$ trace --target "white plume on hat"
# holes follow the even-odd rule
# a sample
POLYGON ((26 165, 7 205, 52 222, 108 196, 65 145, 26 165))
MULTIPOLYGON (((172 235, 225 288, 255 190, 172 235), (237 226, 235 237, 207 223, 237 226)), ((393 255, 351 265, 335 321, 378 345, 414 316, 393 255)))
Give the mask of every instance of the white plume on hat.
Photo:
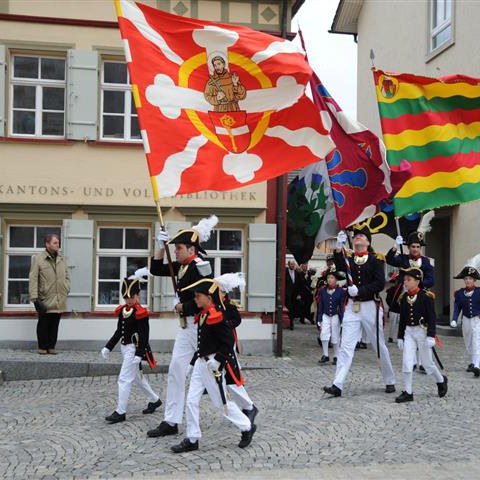
POLYGON ((465 267, 473 267, 479 271, 480 273, 480 254, 478 254, 476 255, 470 259, 469 259, 465 265, 465 267))
POLYGON ((210 217, 206 218, 200 220, 198 224, 191 228, 196 231, 199 235, 199 241, 204 242, 208 241, 211 235, 211 233, 214 228, 218 223, 219 219, 216 215, 211 215, 210 217))
POLYGON ((420 223, 417 229, 418 232, 424 234, 431 231, 432 227, 431 226, 431 221, 435 215, 435 211, 431 210, 423 215, 421 219, 420 223))
POLYGON ((240 272, 235 273, 227 273, 213 279, 220 285, 221 289, 227 293, 231 291, 236 288, 240 288, 241 292, 245 289, 246 283, 244 273, 240 272))
POLYGON ((148 268, 149 267, 143 267, 141 268, 136 270, 133 274, 128 277, 129 280, 138 279, 141 283, 149 281, 144 276, 148 277, 152 276, 148 268))

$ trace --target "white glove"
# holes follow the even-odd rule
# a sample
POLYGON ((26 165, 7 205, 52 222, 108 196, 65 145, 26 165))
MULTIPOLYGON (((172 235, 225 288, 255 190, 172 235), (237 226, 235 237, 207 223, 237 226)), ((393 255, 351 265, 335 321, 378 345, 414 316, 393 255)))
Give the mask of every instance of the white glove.
POLYGON ((134 362, 136 363, 140 363, 142 359, 140 356, 135 355, 134 358, 134 362))
POLYGON ((431 348, 435 346, 435 338, 433 337, 427 337, 426 342, 428 348, 431 348))
POLYGON ((358 287, 355 285, 350 285, 347 290, 350 297, 356 297, 358 294, 358 287))
POLYGON ((132 278, 142 278, 146 276, 147 277, 151 276, 150 272, 148 268, 149 267, 143 267, 139 269, 138 269, 135 271, 133 276, 129 277, 129 279, 132 278))
POLYGON ((212 371, 218 371, 219 368, 221 364, 214 358, 210 358, 207 362, 207 367, 212 371))
POLYGON ((104 359, 108 359, 110 352, 110 350, 108 348, 104 347, 101 350, 101 355, 104 359))
POLYGON ((159 249, 163 249, 165 247, 165 243, 169 241, 170 240, 170 236, 168 232, 168 231, 161 230, 157 233, 156 238, 156 242, 157 246, 159 249))
POLYGON ((337 236, 336 248, 339 249, 343 248, 347 241, 347 236, 345 232, 340 230, 337 236))
POLYGON ((402 236, 400 235, 398 235, 395 240, 395 242, 394 247, 398 249, 403 243, 404 241, 402 236))
POLYGON ((457 322, 454 320, 453 319, 450 323, 450 327, 452 328, 456 328, 457 326, 457 322))
POLYGON ((400 339, 397 340, 397 345, 400 351, 403 351, 404 345, 404 340, 400 339))

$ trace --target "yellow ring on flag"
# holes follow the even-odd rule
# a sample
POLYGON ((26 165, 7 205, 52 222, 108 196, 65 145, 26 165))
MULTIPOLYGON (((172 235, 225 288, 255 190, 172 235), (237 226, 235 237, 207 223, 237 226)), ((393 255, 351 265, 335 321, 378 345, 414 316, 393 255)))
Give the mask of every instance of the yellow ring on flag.
POLYGON ((449 188, 454 189, 466 183, 476 183, 480 182, 480 165, 471 168, 463 167, 451 172, 438 172, 426 177, 414 177, 407 181, 395 196, 397 198, 407 198, 418 193, 429 193, 440 188, 449 188))
MULTIPOLYGON (((272 83, 270 80, 253 61, 243 55, 233 52, 229 52, 229 64, 237 65, 241 67, 258 80, 262 88, 272 88, 272 83)), ((179 87, 188 88, 188 80, 193 71, 199 67, 207 63, 207 56, 204 51, 190 58, 183 63, 179 70, 179 87)), ((226 151, 227 150, 212 131, 203 123, 199 117, 197 111, 186 109, 187 115, 196 129, 210 141, 226 151)), ((270 116, 273 111, 268 111, 263 113, 261 118, 252 134, 250 144, 248 148, 252 148, 258 144, 268 127, 270 116)))

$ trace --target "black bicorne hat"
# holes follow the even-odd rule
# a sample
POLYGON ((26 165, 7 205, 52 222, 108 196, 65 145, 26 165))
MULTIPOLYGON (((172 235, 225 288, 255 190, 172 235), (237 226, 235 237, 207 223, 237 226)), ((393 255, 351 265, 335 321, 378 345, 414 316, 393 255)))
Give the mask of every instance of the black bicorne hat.
POLYGON ((325 280, 327 279, 328 275, 333 275, 337 280, 342 281, 340 280, 345 280, 346 277, 344 272, 340 271, 333 270, 331 269, 327 269, 324 273, 323 277, 324 275, 325 280))
POLYGON ((417 243, 421 245, 419 246, 425 246, 425 238, 423 233, 418 231, 414 231, 410 233, 409 234, 405 243, 408 247, 409 246, 414 243, 417 243))
POLYGON ((475 280, 479 280, 480 279, 480 275, 478 271, 475 267, 469 266, 465 266, 462 270, 458 275, 453 277, 455 279, 462 279, 468 276, 469 276, 475 279, 475 280))
POLYGON ((419 282, 423 281, 423 272, 420 268, 416 267, 410 267, 408 268, 401 268, 400 271, 405 275, 407 275, 414 278, 415 279, 421 281, 419 282))
POLYGON ((220 284, 213 279, 208 278, 204 278, 186 287, 181 290, 182 292, 187 291, 192 291, 195 293, 200 293, 212 296, 213 302, 217 305, 223 305, 220 295, 220 284))
POLYGON ((183 229, 178 231, 174 237, 167 242, 170 244, 182 244, 191 245, 197 248, 198 251, 206 255, 206 251, 200 246, 200 241, 199 234, 196 230, 192 229, 183 229))
POLYGON ((130 279, 128 278, 124 278, 122 283, 121 292, 123 298, 130 298, 140 293, 141 288, 140 286, 140 282, 138 278, 134 278, 130 279))
POLYGON ((371 233, 369 228, 366 225, 360 228, 354 228, 353 230, 353 234, 354 238, 357 234, 360 234, 365 235, 368 240, 370 244, 371 242, 371 233))

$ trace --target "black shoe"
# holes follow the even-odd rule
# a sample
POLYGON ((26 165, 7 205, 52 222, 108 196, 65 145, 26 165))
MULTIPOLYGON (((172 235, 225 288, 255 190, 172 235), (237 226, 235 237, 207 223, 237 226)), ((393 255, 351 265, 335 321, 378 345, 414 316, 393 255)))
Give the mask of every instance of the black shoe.
MULTIPOLYGON (((178 427, 176 424, 173 426, 169 425, 166 421, 162 421, 158 427, 147 432, 147 436, 152 438, 157 437, 172 435, 178 434, 178 427)), ((198 449, 198 444, 197 447, 198 449)))
POLYGON ((294 330, 294 320, 292 319, 291 318, 289 328, 290 330, 294 330))
POLYGON ((419 371, 419 373, 426 374, 427 374, 427 373, 424 367, 422 366, 424 365, 420 365, 418 369, 419 371))
POLYGON ((473 372, 474 364, 472 363, 470 363, 467 368, 466 371, 469 372, 473 372))
POLYGON ((413 369, 414 372, 417 368, 417 364, 414 364, 413 369))
POLYGON ((251 429, 248 431, 241 432, 241 439, 238 445, 240 448, 244 448, 248 446, 251 442, 254 434, 256 432, 256 428, 257 428, 255 424, 252 424, 251 429))
POLYGON ((314 325, 315 323, 315 321, 311 318, 309 318, 309 321, 311 325, 314 325))
POLYGON ((340 397, 342 393, 342 390, 335 385, 334 384, 330 387, 325 387, 323 388, 324 392, 331 395, 335 397, 340 397))
POLYGON ((259 411, 257 407, 254 405, 253 405, 251 410, 242 410, 242 411, 249 419, 252 425, 254 424, 254 422, 255 418, 259 411))
POLYGON ((358 341, 356 349, 357 348, 358 349, 367 349, 367 344, 363 342, 359 342, 358 341))
POLYGON ((414 397, 413 398, 413 394, 414 393, 410 394, 405 391, 402 391, 401 395, 396 398, 395 401, 397 403, 401 403, 413 401, 414 397))
POLYGON ((480 375, 480 368, 476 367, 473 367, 472 372, 473 370, 474 376, 475 377, 479 377, 480 375))
POLYGON ((154 413, 156 409, 160 407, 162 404, 161 400, 159 399, 155 402, 149 402, 147 406, 148 407, 141 412, 144 414, 150 414, 154 413))
POLYGON ((437 383, 438 392, 438 396, 441 398, 445 396, 448 390, 448 379, 444 374, 443 377, 444 381, 441 383, 437 383))
POLYGON ((333 360, 332 365, 336 366, 337 364, 337 357, 334 357, 333 360))
POLYGON ((388 339, 388 343, 393 343, 393 340, 390 336, 388 339))
POLYGON ((115 411, 112 414, 106 417, 105 416, 105 420, 111 424, 122 422, 126 420, 126 414, 120 414, 115 411))
POLYGON ((320 364, 324 364, 328 362, 329 362, 329 357, 324 355, 322 355, 321 359, 317 362, 320 364))
POLYGON ((305 320, 306 319, 302 318, 298 321, 300 321, 300 323, 304 325, 305 324, 305 320))
POLYGON ((386 393, 394 393, 396 391, 395 386, 396 385, 386 385, 385 392, 386 393))
POLYGON ((175 445, 171 447, 172 452, 177 453, 181 453, 198 450, 198 441, 192 443, 188 438, 184 438, 180 444, 175 445))

